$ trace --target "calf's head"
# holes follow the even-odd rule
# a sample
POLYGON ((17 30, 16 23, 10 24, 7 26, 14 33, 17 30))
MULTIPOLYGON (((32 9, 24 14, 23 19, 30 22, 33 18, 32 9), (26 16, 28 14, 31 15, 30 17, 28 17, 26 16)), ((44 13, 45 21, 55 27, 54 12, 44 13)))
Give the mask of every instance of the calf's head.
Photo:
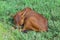
POLYGON ((27 11, 31 10, 31 8, 27 8, 29 7, 25 8, 21 11, 17 13, 14 17, 14 21, 17 26, 25 24, 24 23, 24 18, 25 20, 27 13, 28 15, 27 11))
POLYGON ((19 26, 23 25, 24 23, 25 13, 23 9, 22 11, 17 13, 14 17, 14 22, 17 28, 18 25, 19 26))

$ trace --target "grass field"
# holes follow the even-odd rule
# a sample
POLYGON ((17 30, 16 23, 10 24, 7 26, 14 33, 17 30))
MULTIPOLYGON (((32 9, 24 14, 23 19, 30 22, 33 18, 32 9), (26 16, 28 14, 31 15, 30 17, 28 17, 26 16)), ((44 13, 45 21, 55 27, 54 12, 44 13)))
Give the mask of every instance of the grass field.
POLYGON ((0 0, 0 40, 60 40, 60 0, 0 0), (12 28, 14 24, 12 23, 13 21, 12 20, 12 16, 16 14, 16 12, 20 11, 26 7, 29 7, 36 11, 37 12, 41 14, 48 19, 48 29, 49 27, 48 32, 41 32, 29 31, 26 33, 21 32, 16 29, 17 30, 13 30, 10 28, 12 28))

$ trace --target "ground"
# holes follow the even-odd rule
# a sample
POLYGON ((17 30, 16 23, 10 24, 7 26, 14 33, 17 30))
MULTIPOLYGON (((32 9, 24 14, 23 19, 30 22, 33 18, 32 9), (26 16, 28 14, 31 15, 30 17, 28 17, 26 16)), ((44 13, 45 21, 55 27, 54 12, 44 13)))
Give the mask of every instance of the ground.
POLYGON ((0 0, 0 40, 60 40, 60 0, 0 0), (13 19, 12 21, 14 14, 15 16, 16 12, 20 11, 26 7, 29 7, 36 11, 37 12, 41 14, 48 19, 48 32, 41 32, 29 31, 26 33, 25 33, 18 31, 18 29, 13 30, 12 27, 14 26, 13 19))

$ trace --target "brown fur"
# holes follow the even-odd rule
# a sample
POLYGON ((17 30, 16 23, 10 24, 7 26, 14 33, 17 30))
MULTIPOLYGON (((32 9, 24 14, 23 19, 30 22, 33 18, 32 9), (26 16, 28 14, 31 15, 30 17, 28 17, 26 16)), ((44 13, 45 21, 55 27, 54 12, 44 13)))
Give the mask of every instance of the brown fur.
POLYGON ((30 8, 26 7, 28 8, 26 8, 19 12, 14 16, 14 20, 17 27, 18 25, 18 27, 24 24, 24 26, 22 30, 22 31, 27 30, 40 31, 47 31, 48 29, 47 19, 40 14, 37 13, 30 8))

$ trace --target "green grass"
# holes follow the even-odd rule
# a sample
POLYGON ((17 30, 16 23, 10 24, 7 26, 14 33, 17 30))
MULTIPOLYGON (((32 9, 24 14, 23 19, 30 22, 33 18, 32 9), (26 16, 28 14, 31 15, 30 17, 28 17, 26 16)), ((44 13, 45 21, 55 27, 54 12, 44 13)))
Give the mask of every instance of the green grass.
POLYGON ((0 0, 0 40, 60 40, 60 0, 0 0), (39 32, 29 31, 26 33, 21 32, 16 29, 17 30, 12 30, 12 28, 14 24, 12 22, 12 16, 16 14, 16 12, 20 11, 26 7, 29 7, 36 11, 37 12, 41 14, 48 19, 48 29, 49 27, 48 32, 39 32))

